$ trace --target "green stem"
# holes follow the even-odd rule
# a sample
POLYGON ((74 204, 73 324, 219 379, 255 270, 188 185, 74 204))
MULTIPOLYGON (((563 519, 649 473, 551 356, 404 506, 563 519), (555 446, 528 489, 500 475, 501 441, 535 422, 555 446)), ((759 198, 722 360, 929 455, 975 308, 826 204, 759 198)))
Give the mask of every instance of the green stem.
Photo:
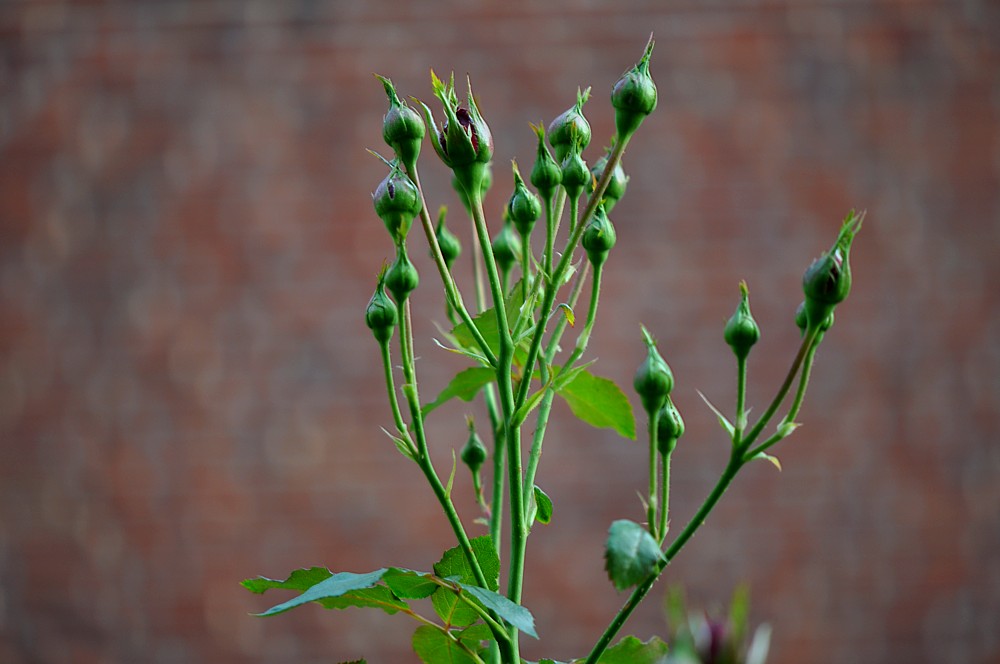
POLYGON ((660 497, 659 501, 660 517, 657 539, 661 546, 666 538, 668 525, 669 501, 670 475, 672 453, 660 455, 661 461, 661 474, 660 497))
POLYGON ((755 425, 740 442, 738 446, 744 452, 757 438, 775 413, 786 396, 793 382, 809 351, 819 334, 818 330, 814 329, 807 332, 787 374, 785 379, 768 408, 755 425))
MULTIPOLYGON (((542 447, 550 413, 556 390, 549 389, 540 402, 538 415, 527 467, 526 478, 524 485, 525 496, 524 501, 528 500, 529 492, 533 491, 534 483, 542 451, 542 447)), ((592 282, 591 296, 586 323, 577 340, 576 347, 568 360, 556 374, 556 379, 569 370, 585 351, 596 319, 601 283, 602 269, 595 267, 592 282)), ((547 361, 541 363, 540 372, 543 385, 549 381, 547 365, 553 359, 548 357, 550 350, 553 356, 560 337, 567 323, 565 317, 560 320, 555 329, 546 352, 547 361)), ((589 262, 584 267, 573 290, 570 306, 575 306, 585 280, 589 262)))
POLYGON ((745 452, 743 460, 748 460, 765 451, 784 438, 787 434, 781 430, 783 425, 794 422, 803 402, 809 380, 816 351, 819 345, 819 335, 810 348, 803 363, 798 389, 788 412, 784 417, 779 427, 779 431, 752 450, 745 452))
POLYGON ((584 664, 597 664, 599 659, 631 614, 649 592, 668 564, 691 538, 702 524, 730 485, 743 464, 742 458, 734 451, 726 467, 713 489, 694 516, 677 538, 666 551, 652 574, 635 589, 604 632, 586 659, 584 664))
MULTIPOLYGON (((627 138, 615 144, 608 159, 607 165, 581 217, 569 239, 559 262, 553 272, 549 274, 550 280, 546 287, 541 309, 541 318, 535 330, 525 365, 525 375, 529 377, 534 368, 545 331, 548 318, 553 306, 556 294, 565 272, 570 264, 587 222, 594 213, 608 185, 615 167, 620 161, 628 142, 627 138)), ((530 389, 530 380, 523 380, 519 389, 515 403, 519 408, 524 402, 530 389)))
POLYGON ((478 345, 492 367, 496 365, 496 358, 478 329, 472 321, 472 318, 465 306, 461 294, 445 261, 438 242, 433 223, 430 217, 416 168, 414 164, 412 170, 407 166, 408 174, 420 193, 422 206, 420 216, 422 226, 430 248, 431 256, 437 267, 445 290, 447 301, 466 325, 478 345))
MULTIPOLYGON (((523 586, 523 577, 526 546, 526 535, 524 505, 522 498, 522 477, 520 439, 520 427, 510 425, 515 408, 512 374, 513 353, 514 349, 506 314, 504 294, 497 267, 491 248, 490 239, 483 211, 481 196, 477 188, 466 186, 472 210, 475 228, 485 265, 495 312, 499 337, 497 364, 497 382, 504 425, 504 435, 507 451, 508 480, 510 488, 511 526, 511 550, 507 598, 516 603, 520 603, 523 586)), ((511 653, 515 662, 519 661, 518 629, 511 627, 511 653)))
POLYGON ((733 439, 734 444, 738 444, 742 437, 747 421, 745 410, 746 391, 747 359, 746 355, 737 356, 737 387, 736 410, 736 419, 734 428, 733 439))
POLYGON ((658 523, 657 515, 658 505, 658 466, 657 462, 658 452, 657 438, 658 434, 659 408, 648 414, 649 464, 649 469, 647 515, 647 522, 649 531, 654 538, 659 540, 657 527, 658 523))
MULTIPOLYGON (((417 462, 437 498, 472 569, 478 585, 488 587, 486 578, 473 551, 468 535, 447 490, 441 482, 430 457, 420 406, 412 348, 412 343, 406 343, 403 355, 403 367, 405 383, 403 389, 409 408, 417 446, 417 462)), ((403 303, 400 321, 400 339, 412 339, 412 331, 410 303, 408 299, 403 303)))
POLYGON ((411 451, 415 456, 417 451, 413 446, 413 442, 410 438, 409 432, 401 413, 397 399, 391 361, 391 357, 389 345, 389 340, 383 343, 379 343, 380 348, 385 380, 390 404, 396 428, 398 432, 409 445, 411 451))

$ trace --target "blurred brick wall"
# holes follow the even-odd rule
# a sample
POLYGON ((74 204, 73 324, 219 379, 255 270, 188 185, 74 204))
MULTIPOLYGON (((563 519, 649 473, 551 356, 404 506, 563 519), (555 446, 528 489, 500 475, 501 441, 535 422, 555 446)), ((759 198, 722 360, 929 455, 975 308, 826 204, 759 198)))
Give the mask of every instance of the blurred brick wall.
MULTIPOLYGON (((411 661, 408 620, 364 611, 326 612, 312 606, 266 622, 248 617, 275 599, 246 594, 237 581, 258 574, 280 577, 303 565, 364 572, 386 563, 426 569, 452 539, 427 487, 378 429, 388 424, 375 347, 360 317, 379 265, 392 249, 368 197, 385 171, 363 148, 379 148, 384 96, 371 71, 391 76, 404 94, 430 98, 428 71, 470 73, 497 140, 497 186, 487 205, 494 218, 509 193, 505 163, 534 157, 529 121, 549 120, 569 105, 578 85, 593 85, 594 156, 613 131, 606 93, 654 30, 660 105, 625 158, 631 187, 614 214, 620 241, 609 262, 601 317, 591 347, 599 371, 627 385, 640 356, 638 321, 655 331, 678 379, 676 399, 690 427, 674 461, 674 523, 689 517, 725 461, 726 443, 694 390, 724 405, 733 401, 733 366, 719 332, 746 277, 764 336, 751 361, 751 403, 760 411, 793 354, 800 271, 831 239, 848 208, 866 207, 870 216, 855 252, 856 288, 820 352, 801 430, 779 450, 785 470, 751 465, 625 630, 645 637, 665 631, 659 605, 666 584, 683 582, 696 604, 720 604, 741 580, 752 584, 754 620, 774 623, 773 663, 1000 662, 1000 9, 992 2, 867 2, 600 3, 163 0, 146 2, 36 0, 0 4, 0 663, 334 662, 367 655, 371 662, 411 661)), ((622 601, 603 577, 600 549, 612 519, 638 517, 644 446, 578 424, 559 406, 539 479, 556 503, 554 523, 532 534, 525 602, 535 612, 546 649, 526 643, 526 656, 581 656, 622 601)), ((461 364, 429 342, 443 316, 430 262, 414 250, 425 283, 415 296, 422 389, 432 395, 461 364)), ((430 423, 440 467, 464 437, 459 404, 443 407, 430 423)), ((431 206, 455 202, 442 169, 428 153, 424 168, 431 206)), ((458 506, 470 522, 476 509, 467 499, 458 506)))

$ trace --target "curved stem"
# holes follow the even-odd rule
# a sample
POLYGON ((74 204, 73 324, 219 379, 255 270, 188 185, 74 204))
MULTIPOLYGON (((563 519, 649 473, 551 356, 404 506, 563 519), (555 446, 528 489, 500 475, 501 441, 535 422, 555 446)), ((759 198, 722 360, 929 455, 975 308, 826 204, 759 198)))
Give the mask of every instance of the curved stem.
POLYGON ((802 342, 783 383, 769 406, 765 412, 754 426, 740 442, 738 447, 745 450, 755 441, 779 407, 786 396, 794 379, 803 363, 810 348, 814 343, 819 333, 815 328, 807 333, 802 342))
POLYGON ((482 352, 492 366, 496 365, 496 358, 478 329, 472 321, 471 316, 465 306, 460 292, 443 257, 429 213, 420 182, 418 171, 415 166, 411 169, 407 167, 408 174, 420 193, 422 206, 420 214, 421 223, 430 248, 431 256, 437 267, 446 293, 447 301, 465 324, 482 352))
POLYGON ((391 363, 391 356, 388 340, 379 344, 383 367, 386 386, 391 409, 395 425, 398 432, 409 445, 411 453, 415 456, 417 452, 409 435, 409 432, 400 410, 396 393, 394 378, 391 363))
POLYGON ((725 469, 714 487, 695 515, 668 549, 652 574, 635 589, 604 632, 586 659, 584 664, 597 664, 599 659, 631 614, 646 596, 666 567, 700 527, 727 489, 744 463, 734 451, 725 469))
MULTIPOLYGON (((417 446, 416 460, 436 496, 469 563, 478 585, 488 587, 486 578, 473 551, 468 535, 447 490, 441 482, 431 460, 424 428, 418 393, 412 346, 411 342, 406 344, 403 356, 403 369, 405 382, 403 389, 409 408, 417 446)), ((410 303, 408 299, 403 303, 400 321, 400 339, 412 339, 412 331, 410 303)))

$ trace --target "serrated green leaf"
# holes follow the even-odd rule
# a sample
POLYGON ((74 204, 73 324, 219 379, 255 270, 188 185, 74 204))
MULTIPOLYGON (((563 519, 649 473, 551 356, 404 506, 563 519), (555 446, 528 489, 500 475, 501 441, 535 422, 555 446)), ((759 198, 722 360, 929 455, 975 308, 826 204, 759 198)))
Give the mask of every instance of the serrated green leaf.
POLYGON ((430 596, 440 587, 429 574, 398 568, 390 568, 384 575, 382 580, 397 597, 404 599, 422 599, 430 596))
POLYGON ((451 638, 438 629, 427 625, 422 625, 415 630, 412 640, 412 646, 420 661, 426 664, 475 664, 475 660, 466 652, 451 638))
MULTIPOLYGON (((476 584, 477 581, 463 551, 460 547, 455 547, 446 551, 440 560, 433 566, 434 572, 437 576, 444 578, 454 578, 464 583, 476 584)), ((475 556, 489 585, 489 589, 496 590, 499 586, 499 575, 500 563, 491 538, 488 534, 471 539, 471 545, 475 556)))
POLYGON ((543 524, 547 524, 551 522, 553 506, 550 497, 537 485, 533 487, 534 500, 537 507, 536 520, 543 524))
POLYGON ((574 367, 558 375, 553 382, 552 389, 557 391, 567 384, 571 382, 582 372, 586 370, 596 362, 596 360, 592 360, 585 363, 574 367))
POLYGON ((733 425, 708 399, 699 389, 698 394, 710 409, 711 409, 718 419, 719 423, 731 438, 734 436, 735 430, 733 425))
MULTIPOLYGON (((499 354, 499 330, 495 308, 491 307, 473 318, 473 322, 488 346, 495 356, 499 354)), ((467 324, 463 322, 456 326, 451 333, 452 337, 464 348, 471 351, 477 351, 481 350, 467 324)), ((519 314, 524 301, 521 287, 516 287, 507 298, 505 304, 508 325, 513 325, 519 314)))
MULTIPOLYGON (((335 598, 350 592, 372 587, 379 581, 387 570, 383 568, 366 574, 358 574, 346 572, 334 574, 305 589, 299 596, 280 604, 274 606, 262 613, 257 615, 261 617, 275 615, 310 602, 335 598)), ((273 585, 269 587, 290 587, 283 585, 273 585)))
POLYGON ((457 398, 470 403, 482 387, 495 380, 496 374, 493 369, 486 367, 474 367, 459 372, 433 401, 423 406, 421 410, 424 417, 437 408, 453 398, 457 398))
POLYGON ((314 567, 307 569, 299 569, 292 572, 287 579, 282 581, 263 577, 252 578, 242 581, 241 585, 251 592, 261 594, 270 589, 282 589, 304 591, 325 580, 334 574, 327 569, 322 567, 314 567))
POLYGON ((457 635, 458 639, 474 649, 478 649, 480 644, 485 641, 495 640, 489 626, 484 623, 477 623, 461 631, 457 635))
POLYGON ((390 615, 409 608, 406 602, 396 597, 387 586, 378 585, 373 587, 348 592, 340 596, 317 600, 320 605, 327 609, 344 609, 349 607, 366 608, 376 608, 384 611, 390 615))
POLYGON ((433 608, 446 626, 451 627, 463 627, 471 625, 481 618, 477 611, 460 599, 454 589, 440 586, 431 596, 433 608))
POLYGON ((668 645, 655 636, 645 643, 633 636, 626 636, 616 644, 608 649, 598 660, 598 664, 665 664, 667 660, 668 645))
POLYGON ((617 590, 622 591, 643 581, 655 570, 662 557, 662 553, 658 544, 645 528, 631 520, 617 520, 610 526, 605 553, 606 569, 610 579, 617 590))
POLYGON ((583 421, 597 428, 611 428, 624 437, 632 440, 636 439, 635 421, 631 405, 622 390, 611 380, 596 376, 586 371, 581 371, 574 379, 561 387, 557 393, 566 401, 574 415, 583 421))
POLYGON ((481 602, 486 608, 491 610, 513 627, 537 639, 538 638, 534 625, 534 619, 531 613, 526 608, 495 592, 470 584, 460 583, 461 588, 481 602))

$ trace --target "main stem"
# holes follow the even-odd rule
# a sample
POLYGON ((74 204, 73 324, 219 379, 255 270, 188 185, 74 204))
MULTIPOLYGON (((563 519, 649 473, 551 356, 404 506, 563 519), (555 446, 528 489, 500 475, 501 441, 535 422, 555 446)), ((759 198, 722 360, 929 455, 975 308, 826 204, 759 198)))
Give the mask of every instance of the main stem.
MULTIPOLYGON (((507 596, 513 602, 520 603, 523 585, 523 577, 526 542, 526 528, 522 495, 522 477, 520 439, 520 427, 511 425, 515 408, 512 373, 513 355, 514 348, 506 313, 504 294, 496 262, 493 256, 489 234, 482 206, 482 198, 478 186, 470 186, 473 182, 462 181, 469 198, 475 227, 486 270, 497 321, 499 339, 496 370, 497 382, 503 417, 504 438, 506 443, 511 512, 511 552, 507 596)), ((519 661, 518 630, 511 626, 510 639, 511 652, 515 662, 519 661)))

